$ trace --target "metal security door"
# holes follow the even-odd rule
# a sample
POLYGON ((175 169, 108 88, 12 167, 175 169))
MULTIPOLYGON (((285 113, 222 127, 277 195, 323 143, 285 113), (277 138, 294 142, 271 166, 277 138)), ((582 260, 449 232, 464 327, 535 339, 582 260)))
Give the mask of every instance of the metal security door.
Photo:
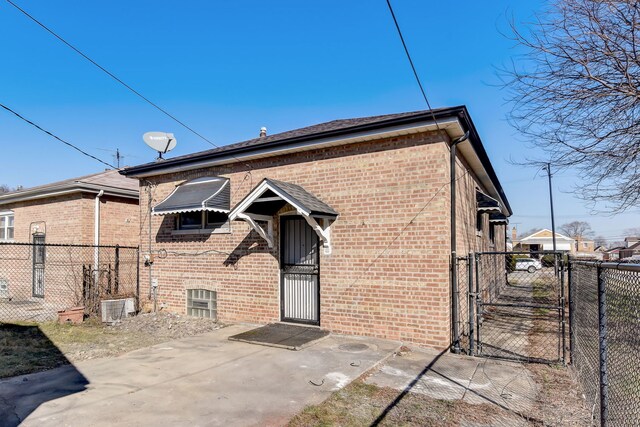
POLYGON ((319 240, 317 235, 311 228, 304 219, 296 216, 283 216, 281 220, 281 319, 285 321, 317 325, 320 325, 319 251, 319 240))
POLYGON ((33 234, 32 259, 33 264, 32 283, 32 293, 33 297, 44 298, 45 271, 45 261, 46 255, 45 238, 45 234, 33 234))

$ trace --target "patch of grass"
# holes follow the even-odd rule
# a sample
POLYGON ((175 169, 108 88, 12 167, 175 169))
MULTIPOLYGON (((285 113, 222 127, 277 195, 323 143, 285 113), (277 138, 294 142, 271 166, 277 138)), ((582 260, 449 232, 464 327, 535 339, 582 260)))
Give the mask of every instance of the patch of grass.
POLYGON ((489 425, 490 421, 510 419, 508 414, 496 414, 499 408, 486 405, 471 405, 465 402, 434 399, 420 393, 410 393, 403 395, 395 389, 379 387, 356 380, 345 388, 334 393, 322 404, 307 407, 289 422, 289 427, 326 426, 335 426, 354 427, 378 423, 382 426, 456 426, 466 423, 472 425, 489 425))
POLYGON ((18 322, 10 323, 0 323, 0 378, 36 372, 54 368, 74 361, 83 359, 87 352, 94 352, 99 349, 117 349, 116 343, 127 341, 133 345, 127 345, 128 350, 144 346, 147 341, 138 336, 121 336, 98 321, 90 320, 78 325, 66 324, 59 324, 55 322, 41 323, 18 322))
POLYGON ((0 378, 12 376, 49 369, 62 365, 68 362, 66 358, 58 348, 47 336, 38 325, 25 323, 15 324, 0 323, 0 378))

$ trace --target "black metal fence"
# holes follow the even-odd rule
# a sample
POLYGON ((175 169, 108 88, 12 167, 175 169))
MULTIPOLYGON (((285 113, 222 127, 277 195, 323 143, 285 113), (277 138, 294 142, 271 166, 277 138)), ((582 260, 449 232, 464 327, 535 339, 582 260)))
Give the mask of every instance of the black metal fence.
POLYGON ((572 365, 595 419, 602 426, 637 426, 640 422, 640 264, 628 264, 569 261, 570 343, 572 365))
POLYGON ((535 253, 486 252, 470 254, 456 259, 454 274, 453 333, 454 350, 473 355, 542 363, 562 363, 565 359, 565 325, 564 270, 560 254, 547 252, 535 253))
POLYGON ((133 299, 133 305, 137 309, 139 300, 138 265, 138 247, 71 245, 48 244, 38 241, 33 243, 0 243, 0 321, 47 321, 56 319, 59 311, 74 307, 83 306, 86 314, 99 316, 101 309, 101 301, 109 299, 133 299))

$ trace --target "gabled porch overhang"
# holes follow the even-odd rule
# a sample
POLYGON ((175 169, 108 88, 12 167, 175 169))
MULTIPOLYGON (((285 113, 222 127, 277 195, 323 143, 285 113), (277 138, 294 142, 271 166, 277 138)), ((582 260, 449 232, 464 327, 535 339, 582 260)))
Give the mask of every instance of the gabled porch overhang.
POLYGON ((302 216, 318 236, 327 254, 331 252, 331 240, 330 227, 333 222, 338 217, 338 213, 331 207, 298 185, 286 182, 265 178, 240 202, 229 213, 229 220, 244 220, 265 240, 270 248, 274 247, 273 228, 273 221, 277 212, 287 205, 291 206, 298 215, 302 216), (261 226, 258 221, 267 223, 266 229, 261 226))

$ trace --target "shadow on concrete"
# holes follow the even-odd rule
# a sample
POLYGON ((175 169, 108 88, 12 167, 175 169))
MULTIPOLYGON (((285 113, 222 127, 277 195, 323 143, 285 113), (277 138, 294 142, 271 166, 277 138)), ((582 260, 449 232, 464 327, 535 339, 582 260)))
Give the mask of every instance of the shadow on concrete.
POLYGON ((501 404, 494 399, 478 391, 466 386, 458 381, 434 369, 435 365, 441 357, 451 350, 447 349, 440 352, 437 356, 433 358, 429 364, 425 366, 419 374, 414 377, 411 381, 400 393, 381 413, 369 426, 379 426, 387 416, 413 389, 427 373, 431 372, 439 376, 449 382, 465 389, 465 392, 471 393, 480 398, 488 404, 495 405, 503 410, 528 420, 535 425, 544 425, 543 421, 525 414, 501 404))
POLYGON ((0 427, 13 427, 17 426, 43 403, 85 390, 89 382, 70 362, 58 348, 41 330, 38 325, 24 325, 8 323, 0 323, 0 427), (54 371, 40 372, 61 366, 65 366, 54 371))

